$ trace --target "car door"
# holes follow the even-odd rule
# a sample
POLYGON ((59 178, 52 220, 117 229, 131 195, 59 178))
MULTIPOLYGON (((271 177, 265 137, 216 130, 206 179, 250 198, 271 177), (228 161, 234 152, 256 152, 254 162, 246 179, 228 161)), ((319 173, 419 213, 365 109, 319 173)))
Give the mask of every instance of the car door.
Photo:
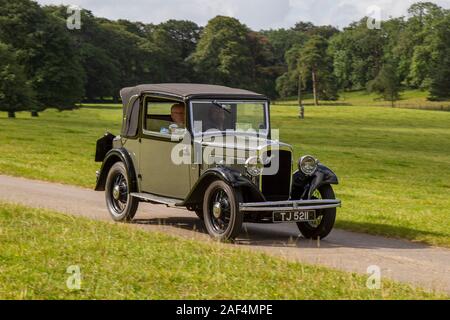
POLYGON ((139 176, 141 180, 141 191, 154 194, 161 196, 183 199, 187 196, 191 188, 191 179, 190 175, 191 167, 189 163, 179 163, 178 159, 173 159, 173 152, 174 148, 189 156, 190 148, 189 142, 185 142, 183 138, 187 133, 185 129, 180 126, 174 130, 173 127, 174 124, 171 118, 171 108, 176 102, 170 102, 162 101, 159 102, 144 100, 143 116, 142 137, 140 141, 140 155, 139 176))

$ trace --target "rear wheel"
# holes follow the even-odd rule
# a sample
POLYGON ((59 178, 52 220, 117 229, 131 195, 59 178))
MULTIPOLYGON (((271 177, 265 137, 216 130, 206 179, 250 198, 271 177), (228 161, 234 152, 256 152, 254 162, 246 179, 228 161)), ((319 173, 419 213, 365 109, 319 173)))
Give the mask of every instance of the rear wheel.
MULTIPOLYGON (((322 209, 316 220, 312 222, 301 222, 297 223, 298 228, 304 237, 310 239, 325 238, 330 233, 334 226, 336 215, 336 208, 330 208, 326 209, 322 209)), ((317 190, 312 194, 312 199, 335 199, 335 195, 331 185, 323 185, 317 190)))
POLYGON ((239 204, 242 200, 242 196, 240 191, 233 188, 226 183, 220 180, 212 183, 207 189, 204 196, 203 207, 203 217, 207 231, 213 238, 221 241, 232 240, 238 236, 241 231, 243 220, 243 215, 239 211, 239 204))
POLYGON ((120 162, 116 162, 111 168, 108 174, 106 182, 105 195, 107 207, 111 216, 115 221, 124 222, 131 221, 135 216, 139 203, 137 199, 131 196, 130 191, 130 181, 124 163, 120 162))

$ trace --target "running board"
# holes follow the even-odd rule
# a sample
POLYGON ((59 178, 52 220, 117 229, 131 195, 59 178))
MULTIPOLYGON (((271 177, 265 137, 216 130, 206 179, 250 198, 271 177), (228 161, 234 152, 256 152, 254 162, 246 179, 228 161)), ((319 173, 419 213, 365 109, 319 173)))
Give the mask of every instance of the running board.
POLYGON ((139 199, 143 201, 151 202, 152 203, 163 204, 172 207, 177 207, 181 200, 177 199, 159 196, 147 193, 131 193, 131 196, 139 199))

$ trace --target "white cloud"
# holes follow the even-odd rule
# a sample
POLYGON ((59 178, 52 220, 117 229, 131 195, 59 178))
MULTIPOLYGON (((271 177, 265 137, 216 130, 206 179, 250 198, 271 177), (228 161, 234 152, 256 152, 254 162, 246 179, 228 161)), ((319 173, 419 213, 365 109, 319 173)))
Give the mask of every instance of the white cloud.
MULTIPOLYGON (((291 0, 114 0, 36 0, 42 4, 68 4, 77 5, 90 10, 96 15, 112 19, 125 19, 150 23, 159 23, 171 19, 185 19, 194 21, 201 25, 205 25, 207 21, 217 15, 225 15, 235 17, 255 30, 272 28, 289 27, 300 21, 310 21, 316 24, 329 24, 334 26, 343 27, 354 21, 358 20, 364 16, 368 7, 373 5, 380 6, 383 17, 407 15, 407 7, 420 0, 403 0, 399 1, 391 0, 291 0)), ((450 0, 436 0, 434 2, 445 8, 450 8, 450 0)))

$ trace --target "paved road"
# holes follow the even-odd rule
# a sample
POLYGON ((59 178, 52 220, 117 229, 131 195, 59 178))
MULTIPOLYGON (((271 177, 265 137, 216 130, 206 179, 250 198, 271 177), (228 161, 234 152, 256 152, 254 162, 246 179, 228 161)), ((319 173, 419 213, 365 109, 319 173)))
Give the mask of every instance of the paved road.
MULTIPOLYGON (((381 267, 381 276, 423 287, 450 293, 450 250, 399 240, 340 230, 334 230, 327 239, 318 242, 301 238, 295 224, 270 225, 245 224, 243 232, 236 245, 242 248, 262 251, 292 260, 322 265, 333 268, 366 274, 368 266, 375 265, 381 267)), ((0 201, 14 202, 34 207, 45 208, 76 215, 102 220, 110 220, 105 206, 103 193, 77 187, 31 180, 0 175, 0 201)), ((185 210, 169 208, 159 205, 141 204, 134 225, 149 231, 156 230, 184 237, 210 241, 200 220, 192 213, 185 210)))

